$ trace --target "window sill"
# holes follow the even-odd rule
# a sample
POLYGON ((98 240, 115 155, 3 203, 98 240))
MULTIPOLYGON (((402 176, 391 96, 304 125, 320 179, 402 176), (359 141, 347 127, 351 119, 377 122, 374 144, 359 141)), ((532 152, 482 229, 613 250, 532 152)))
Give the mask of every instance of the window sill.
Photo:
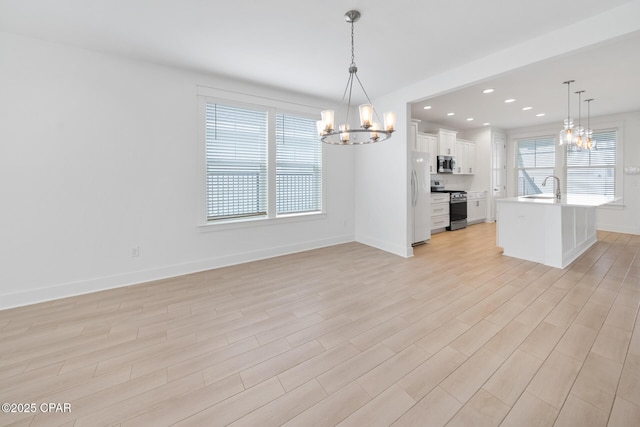
POLYGON ((599 206, 598 208, 602 209, 613 210, 624 210, 625 208, 625 204, 624 204, 622 199, 621 199, 614 202, 599 206))
POLYGON ((313 213, 295 214, 283 215, 273 218, 268 218, 264 217, 226 220, 208 222, 199 224, 198 228, 200 232, 209 232, 230 230, 265 226, 281 224, 319 220, 327 217, 326 212, 311 212, 313 213))

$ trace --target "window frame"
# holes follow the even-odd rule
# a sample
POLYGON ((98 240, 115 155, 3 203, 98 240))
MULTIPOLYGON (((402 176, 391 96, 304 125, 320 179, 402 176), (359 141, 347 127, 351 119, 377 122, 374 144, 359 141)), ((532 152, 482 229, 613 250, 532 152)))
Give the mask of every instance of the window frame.
POLYGON ((315 115, 303 114, 299 112, 282 109, 276 109, 274 116, 274 144, 274 174, 276 185, 274 188, 274 192, 275 196, 274 201, 275 217, 282 217, 302 215, 307 215, 315 213, 322 213, 324 210, 324 161, 323 148, 324 144, 320 141, 320 180, 319 187, 320 193, 319 197, 320 209, 315 211, 286 212, 280 213, 277 212, 278 195, 277 188, 278 169, 277 164, 278 159, 277 152, 277 129, 276 130, 277 124, 276 122, 278 113, 279 114, 287 116, 292 116, 309 119, 313 121, 316 138, 317 136, 317 131, 314 123, 318 120, 319 114, 315 115))
POLYGON ((324 143, 321 147, 320 159, 321 165, 320 202, 322 208, 318 211, 280 214, 276 214, 276 113, 280 113, 313 119, 317 119, 320 115, 322 108, 236 92, 202 86, 197 86, 198 112, 198 134, 199 144, 197 144, 198 170, 198 188, 197 225, 200 231, 210 231, 262 226, 274 223, 282 223, 315 220, 326 217, 326 175, 325 168, 326 156, 324 143), (208 220, 207 215, 207 188, 206 183, 207 167, 206 144, 206 103, 213 103, 267 111, 267 214, 259 216, 233 217, 224 219, 208 220))
MULTIPOLYGON (((516 190, 516 195, 521 196, 520 194, 519 172, 522 170, 546 170, 551 169, 553 175, 555 175, 556 167, 558 162, 557 137, 547 133, 542 132, 538 135, 518 137, 514 139, 514 154, 515 158, 514 163, 516 190), (537 166, 531 167, 519 167, 518 156, 519 151, 518 146, 521 141, 528 141, 531 140, 549 140, 553 143, 554 151, 553 150, 554 160, 552 167, 541 167, 537 166)), ((553 186, 546 187, 548 191, 542 191, 542 193, 546 193, 553 194, 553 186)))

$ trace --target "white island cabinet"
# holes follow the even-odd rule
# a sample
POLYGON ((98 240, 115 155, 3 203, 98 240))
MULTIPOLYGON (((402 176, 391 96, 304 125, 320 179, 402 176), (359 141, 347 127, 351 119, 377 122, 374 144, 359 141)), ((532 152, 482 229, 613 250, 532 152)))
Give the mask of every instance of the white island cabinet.
POLYGON ((497 200, 497 245, 503 248, 504 255, 540 263, 554 268, 565 268, 596 242, 596 207, 613 202, 614 198, 574 195, 563 195, 562 200, 558 201, 554 198, 539 195, 501 199, 497 200))

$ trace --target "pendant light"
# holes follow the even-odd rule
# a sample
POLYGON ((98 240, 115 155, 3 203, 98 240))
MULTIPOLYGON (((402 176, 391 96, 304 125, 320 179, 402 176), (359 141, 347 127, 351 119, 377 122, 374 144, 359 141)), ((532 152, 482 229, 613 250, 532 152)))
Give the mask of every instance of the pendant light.
POLYGON ((571 147, 572 150, 579 151, 584 148, 584 129, 581 125, 581 101, 582 103, 581 96, 586 91, 583 90, 574 92, 578 95, 579 100, 578 103, 578 109, 579 113, 578 118, 578 127, 574 131, 574 136, 571 147))
POLYGON ((592 139, 593 132, 590 126, 590 104, 594 99, 586 99, 588 111, 587 128, 585 132, 585 136, 584 147, 585 149, 589 150, 593 147, 595 143, 592 139))
POLYGON ((336 131, 335 124, 335 114, 333 110, 326 110, 321 112, 321 120, 317 122, 318 133, 322 142, 330 144, 343 145, 366 144, 384 141, 389 138, 395 130, 396 115, 392 112, 384 113, 384 126, 380 127, 380 119, 357 74, 358 69, 355 63, 354 44, 354 23, 360 19, 361 15, 358 10, 351 10, 345 13, 345 21, 351 24, 351 63, 349 67, 349 78, 342 98, 341 107, 347 98, 346 112, 344 120, 336 131), (368 103, 359 106, 360 124, 359 128, 351 128, 349 121, 349 114, 351 110, 351 98, 354 79, 357 81, 368 103))
POLYGON ((559 138, 559 145, 563 146, 564 145, 570 146, 573 141, 573 121, 570 116, 570 85, 576 80, 569 80, 562 83, 567 85, 567 117, 564 122, 564 127, 562 131, 560 131, 559 138))

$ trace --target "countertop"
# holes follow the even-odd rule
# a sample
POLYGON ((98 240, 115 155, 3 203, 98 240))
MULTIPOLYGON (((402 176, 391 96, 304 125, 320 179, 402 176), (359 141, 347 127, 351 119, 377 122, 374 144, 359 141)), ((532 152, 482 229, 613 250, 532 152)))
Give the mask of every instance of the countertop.
POLYGON ((497 202, 516 203, 524 203, 540 205, 574 206, 589 207, 596 207, 611 203, 617 200, 613 197, 587 195, 573 194, 563 194, 560 201, 556 200, 555 197, 546 198, 516 197, 502 199, 498 199, 497 202))
POLYGON ((471 191, 467 192, 467 198, 468 200, 485 199, 487 196, 487 192, 485 191, 471 191))

